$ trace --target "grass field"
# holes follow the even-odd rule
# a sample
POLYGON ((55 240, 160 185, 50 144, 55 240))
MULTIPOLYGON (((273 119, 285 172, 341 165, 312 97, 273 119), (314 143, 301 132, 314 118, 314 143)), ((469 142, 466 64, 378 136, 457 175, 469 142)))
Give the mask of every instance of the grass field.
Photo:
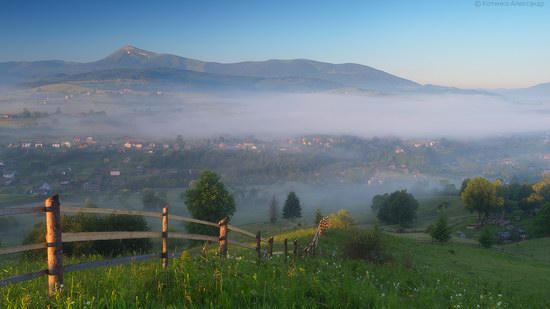
MULTIPOLYGON (((546 290, 550 282, 550 261, 474 248, 425 244, 389 235, 383 236, 394 259, 384 265, 378 265, 343 258, 341 254, 342 242, 351 236, 349 231, 331 231, 321 239, 320 248, 321 256, 314 258, 290 258, 286 261, 281 256, 257 264, 251 252, 229 247, 230 259, 221 260, 212 254, 194 256, 187 254, 172 261, 168 270, 162 270, 159 261, 96 269, 66 274, 64 294, 50 299, 46 295, 46 282, 44 278, 0 289, 2 308, 46 307, 85 308, 126 308, 130 307, 173 308, 202 308, 206 307, 225 308, 397 308, 542 308, 550 305, 546 290)), ((37 262, 23 263, 8 262, 3 264, 3 275, 7 276, 41 268, 46 265, 37 262)), ((304 229, 278 234, 276 240, 286 237, 306 242, 312 238, 315 229, 304 229)), ((66 264, 78 262, 73 259, 66 259, 66 264)))

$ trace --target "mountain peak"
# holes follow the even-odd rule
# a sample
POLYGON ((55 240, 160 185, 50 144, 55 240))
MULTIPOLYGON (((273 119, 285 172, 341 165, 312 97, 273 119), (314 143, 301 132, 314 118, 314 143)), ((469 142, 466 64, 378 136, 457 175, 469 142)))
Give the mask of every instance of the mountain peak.
POLYGON ((122 47, 117 50, 119 51, 132 51, 137 50, 139 49, 134 46, 130 45, 126 45, 122 46, 122 47))
POLYGON ((137 47, 130 45, 124 45, 113 53, 113 55, 120 54, 126 54, 132 56, 136 56, 142 58, 149 58, 157 55, 156 53, 137 48, 137 47))

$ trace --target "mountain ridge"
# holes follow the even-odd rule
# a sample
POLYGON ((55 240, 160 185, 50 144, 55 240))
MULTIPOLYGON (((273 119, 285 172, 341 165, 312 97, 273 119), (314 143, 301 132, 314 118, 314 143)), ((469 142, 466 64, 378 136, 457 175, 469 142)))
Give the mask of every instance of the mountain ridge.
POLYGON ((43 78, 60 74, 73 75, 102 70, 119 69, 148 69, 167 68, 228 76, 237 76, 267 78, 303 78, 313 80, 321 80, 335 84, 341 84, 346 87, 356 87, 366 90, 385 91, 404 90, 422 86, 414 82, 371 67, 352 63, 334 64, 305 59, 296 59, 286 60, 272 59, 264 61, 248 61, 232 63, 207 62, 175 55, 155 53, 129 45, 125 45, 100 60, 84 63, 62 61, 60 60, 29 62, 8 62, 0 63, 0 71, 3 81, 27 82, 32 79, 43 78))
MULTIPOLYGON (((433 85, 423 85, 369 66, 353 63, 345 63, 335 64, 306 59, 271 59, 263 61, 247 61, 232 63, 208 62, 176 55, 151 52, 131 45, 124 45, 103 58, 96 61, 82 63, 59 60, 7 62, 0 63, 0 83, 18 85, 47 84, 59 80, 59 75, 67 75, 62 79, 69 82, 72 76, 77 79, 81 79, 83 73, 90 73, 89 76, 98 75, 105 75, 105 71, 118 69, 131 70, 151 70, 147 73, 123 71, 124 75, 141 74, 158 77, 162 82, 176 76, 174 72, 162 71, 169 76, 158 76, 159 69, 170 69, 208 74, 203 81, 207 82, 212 79, 212 75, 220 75, 216 79, 228 85, 235 85, 235 82, 229 82, 230 77, 240 80, 244 78, 259 78, 276 89, 279 82, 290 86, 292 79, 299 81, 292 89, 299 91, 300 86, 305 86, 303 91, 333 91, 339 89, 353 88, 374 93, 391 93, 414 92, 434 94, 449 93, 495 95, 494 91, 474 89, 465 89, 433 85)), ((503 91, 495 92, 501 95, 512 94, 528 95, 533 92, 550 97, 550 87, 539 87, 545 83, 528 88, 518 89, 507 92, 503 91)), ((173 80, 182 85, 186 80, 173 80)), ((198 82, 200 78, 193 81, 198 82)))

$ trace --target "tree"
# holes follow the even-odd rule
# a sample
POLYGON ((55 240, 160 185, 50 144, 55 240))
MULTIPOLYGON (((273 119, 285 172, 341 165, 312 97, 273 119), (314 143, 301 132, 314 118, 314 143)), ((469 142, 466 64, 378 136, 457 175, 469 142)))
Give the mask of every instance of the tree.
POLYGON ((122 189, 119 194, 118 199, 119 203, 124 207, 128 207, 128 201, 127 203, 129 196, 130 198, 131 192, 131 191, 127 189, 122 189))
POLYGON ((443 211, 440 211, 438 220, 435 225, 431 228, 430 233, 431 237, 442 244, 446 243, 450 240, 451 236, 450 237, 451 231, 447 222, 447 217, 443 211))
POLYGON ((540 202, 550 201, 550 174, 546 173, 543 176, 543 180, 532 185, 532 191, 533 191, 528 198, 528 202, 535 202, 542 203, 540 202))
POLYGON ((385 196, 379 197, 375 196, 373 199, 373 203, 378 205, 377 217, 383 222, 389 224, 400 224, 401 226, 405 226, 414 220, 418 206, 418 202, 413 195, 404 190, 400 191, 396 191, 384 197, 385 196))
POLYGON ((166 205, 166 200, 157 195, 155 191, 151 188, 144 188, 142 191, 142 202, 144 206, 145 209, 152 210, 157 210, 166 205))
POLYGON ((329 217, 331 229, 345 229, 350 228, 355 226, 355 223, 348 209, 341 209, 336 212, 329 215, 329 217))
POLYGON ((273 225, 277 220, 278 210, 278 203, 276 199, 275 195, 273 195, 269 206, 269 213, 270 221, 273 225))
POLYGON ((536 215, 534 219, 534 224, 535 232, 539 235, 543 236, 550 235, 550 203, 545 203, 539 210, 536 215))
POLYGON ((479 236, 478 240, 481 246, 485 248, 489 248, 493 245, 494 241, 493 237, 489 229, 488 228, 484 228, 481 232, 479 236))
MULTIPOLYGON (((233 195, 225 188, 224 184, 220 181, 220 177, 212 171, 207 170, 201 173, 194 187, 189 189, 180 195, 184 200, 186 206, 193 218, 216 223, 226 217, 230 218, 236 210, 235 201, 233 195)), ((194 233, 212 235, 216 235, 219 231, 215 228, 198 224, 189 223, 186 228, 190 233, 194 233)))
POLYGON ((470 180, 470 178, 465 178, 462 183, 461 186, 461 188, 459 192, 461 195, 464 192, 470 180))
POLYGON ((295 192, 291 191, 288 195, 284 205, 283 210, 282 217, 286 219, 291 219, 289 220, 293 221, 297 218, 301 218, 301 210, 300 201, 295 192))
POLYGON ((87 208, 98 208, 96 204, 93 202, 91 198, 86 198, 85 202, 84 203, 84 207, 87 208))
POLYGON ((26 108, 23 108, 23 110, 21 114, 20 114, 22 118, 30 118, 32 115, 30 111, 26 108))
POLYGON ((380 208, 385 202, 389 197, 389 195, 390 194, 386 193, 382 195, 375 195, 372 199, 371 208, 374 213, 378 213, 378 212, 380 208))
POLYGON ((489 182, 487 179, 480 177, 476 177, 469 180, 464 191, 460 196, 465 208, 471 212, 476 211, 478 212, 478 220, 481 220, 481 216, 483 213, 486 217, 491 212, 503 206, 504 203, 503 198, 497 195, 497 184, 489 182))
POLYGON ((315 220, 314 222, 317 226, 323 218, 323 216, 321 212, 321 209, 317 208, 316 211, 315 216, 315 220))

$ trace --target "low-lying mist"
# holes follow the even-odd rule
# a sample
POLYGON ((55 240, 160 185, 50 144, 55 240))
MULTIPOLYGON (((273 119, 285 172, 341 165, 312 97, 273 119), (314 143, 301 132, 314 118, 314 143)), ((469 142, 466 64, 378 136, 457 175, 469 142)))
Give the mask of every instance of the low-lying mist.
MULTIPOLYGON (((550 107, 548 103, 530 104, 519 104, 497 96, 465 95, 385 95, 303 94, 233 94, 223 95, 204 95, 168 94, 158 97, 150 97, 137 95, 96 99, 92 96, 76 98, 60 105, 63 112, 78 110, 102 110, 107 112, 106 116, 98 118, 56 116, 54 120, 46 118, 33 128, 28 129, 30 134, 47 132, 51 135, 84 134, 134 136, 157 138, 173 137, 179 134, 187 138, 200 138, 222 135, 245 136, 253 135, 258 138, 281 138, 298 135, 319 134, 339 135, 344 134, 364 137, 383 136, 393 136, 405 138, 428 137, 473 138, 504 134, 548 130, 550 117, 550 107)), ((58 105, 26 105, 30 108, 54 111, 58 105)))

